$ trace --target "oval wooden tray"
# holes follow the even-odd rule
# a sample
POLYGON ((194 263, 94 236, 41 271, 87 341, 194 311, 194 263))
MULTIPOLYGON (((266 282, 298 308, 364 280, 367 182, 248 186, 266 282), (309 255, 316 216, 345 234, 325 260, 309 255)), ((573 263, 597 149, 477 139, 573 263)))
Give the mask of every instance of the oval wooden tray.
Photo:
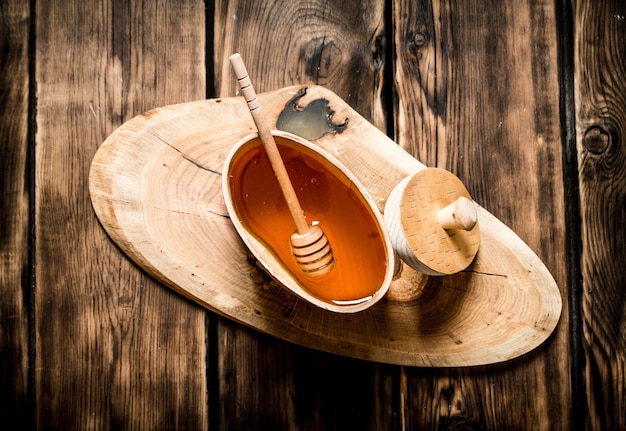
MULTIPOLYGON (((331 353, 387 363, 420 366, 472 366, 506 361, 528 352, 543 343, 557 325, 561 310, 561 297, 555 281, 541 261, 518 236, 482 207, 477 208, 482 238, 474 263, 466 271, 450 276, 430 277, 424 295, 411 301, 397 299, 424 279, 403 264, 386 297, 366 311, 346 315, 324 310, 302 300, 266 276, 246 251, 230 220, 222 197, 221 172, 226 154, 238 140, 256 130, 243 98, 235 97, 172 105, 149 111, 125 123, 101 145, 92 163, 89 184, 93 208, 106 231, 128 256, 152 276, 201 305, 231 319, 284 340, 331 353)), ((425 168, 328 89, 310 86, 302 102, 327 99, 338 120, 349 120, 342 133, 327 134, 313 141, 345 164, 363 184, 382 210, 390 192, 404 177, 425 168)), ((272 125, 301 87, 291 87, 258 96, 272 125)))

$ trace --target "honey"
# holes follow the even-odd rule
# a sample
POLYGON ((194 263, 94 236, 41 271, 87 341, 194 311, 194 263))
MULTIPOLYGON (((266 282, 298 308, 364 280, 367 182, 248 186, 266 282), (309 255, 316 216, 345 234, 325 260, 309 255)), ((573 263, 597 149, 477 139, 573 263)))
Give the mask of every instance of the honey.
POLYGON ((322 164, 315 152, 303 147, 296 147, 292 141, 276 136, 276 142, 308 223, 319 224, 329 240, 335 259, 335 267, 327 274, 317 277, 310 277, 299 268, 291 249, 290 238, 296 228, 260 141, 255 138, 232 160, 229 185, 234 207, 243 224, 276 255, 301 286, 320 300, 340 305, 352 305, 367 301, 378 291, 383 283, 387 268, 386 250, 381 231, 367 204, 352 182, 335 167, 322 164))

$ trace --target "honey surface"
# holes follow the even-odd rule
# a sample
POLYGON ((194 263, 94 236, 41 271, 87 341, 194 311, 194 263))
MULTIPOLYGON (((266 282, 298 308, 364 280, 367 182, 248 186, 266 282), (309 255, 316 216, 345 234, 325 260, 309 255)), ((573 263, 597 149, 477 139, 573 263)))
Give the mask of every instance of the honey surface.
POLYGON ((322 300, 339 304, 351 304, 367 301, 382 285, 386 271, 386 259, 384 243, 378 226, 361 195, 345 176, 340 178, 315 158, 315 153, 302 147, 293 148, 291 142, 276 136, 280 152, 308 223, 319 224, 330 242, 335 257, 335 266, 328 274, 317 277, 309 277, 299 268, 291 251, 290 238, 296 228, 264 151, 260 143, 233 160, 230 183, 233 204, 243 224, 270 248, 280 259, 298 282, 313 295, 322 300))

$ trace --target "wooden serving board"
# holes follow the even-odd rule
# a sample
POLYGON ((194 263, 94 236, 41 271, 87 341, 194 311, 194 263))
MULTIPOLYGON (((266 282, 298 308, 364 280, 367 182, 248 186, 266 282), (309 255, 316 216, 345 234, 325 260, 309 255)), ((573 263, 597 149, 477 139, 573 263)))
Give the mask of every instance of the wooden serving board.
MULTIPOLYGON (((482 207, 477 208, 482 242, 475 260, 468 269, 455 275, 428 278, 425 293, 417 299, 403 300, 401 295, 426 279, 402 263, 386 298, 363 312, 339 315, 303 301, 264 274, 245 249, 228 216, 221 191, 221 174, 226 154, 238 140, 256 130, 243 97, 206 100, 163 107, 142 114, 121 126, 100 147, 92 163, 89 184, 94 210, 109 235, 133 261, 161 282, 205 307, 231 319, 284 340, 327 352, 380 362, 417 366, 472 366, 506 361, 528 352, 544 342, 557 325, 561 311, 561 296, 555 281, 541 261, 518 236, 482 207)), ((406 176, 426 168, 324 87, 312 86, 299 103, 303 105, 323 98, 328 100, 337 122, 349 121, 342 133, 329 133, 313 141, 345 164, 359 179, 383 211, 389 192, 406 176)), ((291 87, 258 96, 272 125, 301 87, 291 87)))

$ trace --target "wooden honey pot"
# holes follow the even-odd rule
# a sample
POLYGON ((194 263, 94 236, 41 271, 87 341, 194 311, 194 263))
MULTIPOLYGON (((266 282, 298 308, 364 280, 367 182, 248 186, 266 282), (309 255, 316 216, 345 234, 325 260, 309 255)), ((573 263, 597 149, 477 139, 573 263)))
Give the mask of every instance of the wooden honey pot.
POLYGON ((286 132, 272 131, 292 181, 310 223, 321 226, 328 237, 335 257, 335 267, 323 276, 311 277, 301 270, 292 254, 289 239, 295 227, 257 134, 249 135, 236 144, 227 157, 223 172, 223 189, 225 202, 235 228, 251 252, 271 276, 302 298, 323 308, 338 312, 354 312, 363 310, 373 305, 385 295, 393 275, 393 250, 382 216, 371 198, 354 175, 331 155, 308 141, 286 132))

